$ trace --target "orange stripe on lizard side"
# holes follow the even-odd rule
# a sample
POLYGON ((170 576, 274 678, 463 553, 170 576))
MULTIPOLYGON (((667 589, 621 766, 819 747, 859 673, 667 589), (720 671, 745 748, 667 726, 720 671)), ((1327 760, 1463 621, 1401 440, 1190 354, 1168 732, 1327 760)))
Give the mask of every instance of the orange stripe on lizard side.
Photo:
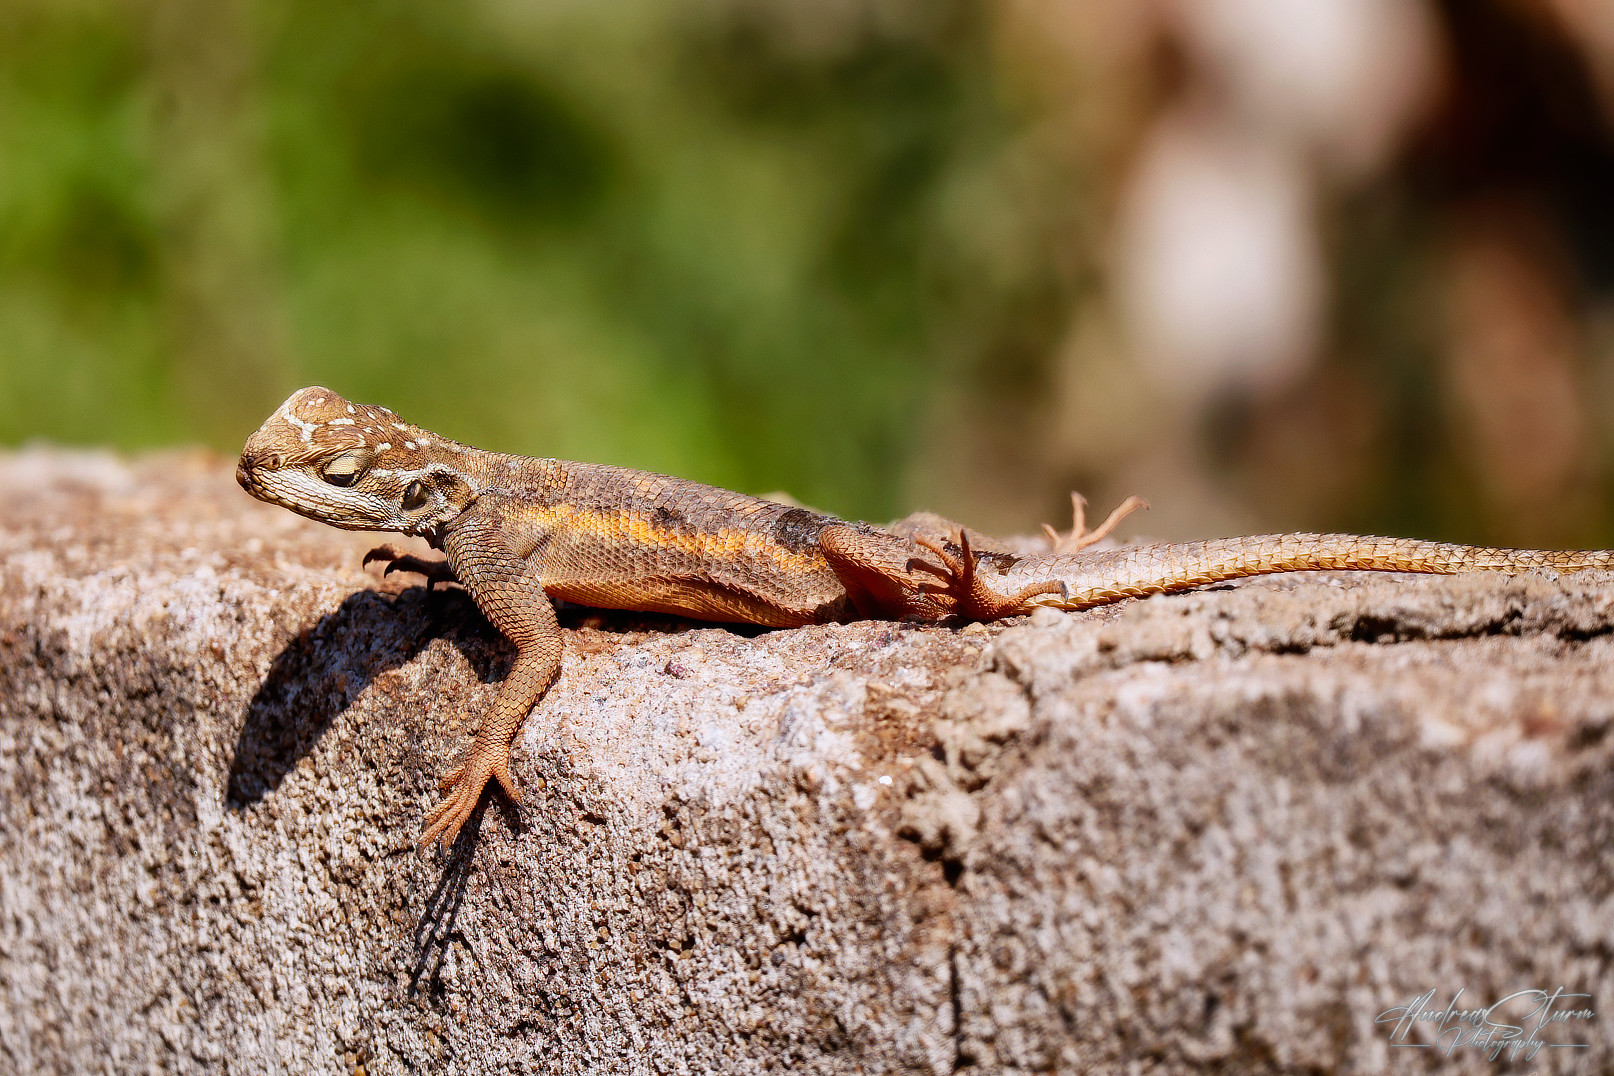
POLYGON ((678 532, 659 527, 642 516, 580 508, 572 504, 556 504, 540 509, 537 514, 539 527, 554 533, 583 532, 615 547, 671 550, 712 563, 758 561, 788 571, 802 572, 820 570, 825 564, 822 555, 815 552, 792 552, 756 532, 739 529, 725 529, 717 531, 678 532))

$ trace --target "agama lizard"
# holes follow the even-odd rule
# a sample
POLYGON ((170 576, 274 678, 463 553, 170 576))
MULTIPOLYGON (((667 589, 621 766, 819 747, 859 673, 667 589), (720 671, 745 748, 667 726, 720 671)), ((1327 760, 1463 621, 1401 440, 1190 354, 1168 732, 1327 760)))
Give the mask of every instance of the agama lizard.
POLYGON ((1614 551, 1561 552, 1483 548, 1413 540, 1334 534, 1286 534, 1087 550, 1140 501, 1130 500, 1091 534, 1078 524, 1050 553, 1021 555, 972 545, 968 530, 933 516, 887 529, 639 470, 481 451, 411 425, 386 408, 351 403, 326 388, 310 387, 295 392, 246 443, 236 478, 254 496, 340 528, 417 534, 447 555, 437 563, 381 547, 364 557, 435 580, 459 580, 491 623, 516 646, 517 656, 465 758, 441 782, 445 797, 428 819, 420 843, 451 844, 492 778, 515 803, 522 802, 509 774, 509 749, 519 725, 557 676, 563 647, 552 598, 590 606, 676 614, 705 620, 785 627, 860 619, 995 620, 1046 606, 1070 610, 1258 574, 1327 569, 1437 573, 1614 568, 1614 551))

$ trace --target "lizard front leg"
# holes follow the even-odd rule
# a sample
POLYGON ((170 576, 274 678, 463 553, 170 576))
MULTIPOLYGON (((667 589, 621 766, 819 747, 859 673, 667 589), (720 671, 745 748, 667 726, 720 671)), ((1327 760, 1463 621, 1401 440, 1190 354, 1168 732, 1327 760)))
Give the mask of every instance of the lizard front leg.
POLYGON ((509 774, 509 747, 521 723, 558 674, 563 645, 554 610, 532 566, 509 547, 498 519, 488 514, 458 521, 445 532, 443 546, 454 575, 467 587, 479 609, 518 649, 514 662, 463 761, 442 780, 443 800, 429 817, 420 842, 423 847, 437 841, 447 848, 473 811, 489 778, 494 779, 517 806, 522 802, 509 774))

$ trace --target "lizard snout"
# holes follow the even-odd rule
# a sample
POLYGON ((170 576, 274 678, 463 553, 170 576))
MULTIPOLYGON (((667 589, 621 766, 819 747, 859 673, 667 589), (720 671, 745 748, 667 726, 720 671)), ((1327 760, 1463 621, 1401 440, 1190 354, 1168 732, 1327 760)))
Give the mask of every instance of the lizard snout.
POLYGON ((250 492, 255 488, 257 475, 262 472, 272 472, 282 467, 284 462, 283 457, 278 453, 261 454, 247 451, 240 457, 236 471, 236 479, 239 485, 250 492))

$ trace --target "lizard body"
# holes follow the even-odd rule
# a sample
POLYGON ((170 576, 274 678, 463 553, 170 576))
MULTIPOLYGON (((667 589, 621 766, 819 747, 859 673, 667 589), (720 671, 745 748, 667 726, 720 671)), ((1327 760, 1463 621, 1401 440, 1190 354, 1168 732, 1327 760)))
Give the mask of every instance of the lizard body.
POLYGON ((936 517, 918 517, 890 530, 687 481, 630 469, 480 451, 405 422, 384 407, 354 404, 327 389, 312 387, 295 392, 246 443, 236 474, 252 495, 338 527, 419 535, 444 552, 445 562, 429 562, 382 547, 365 558, 388 561, 387 568, 460 581, 492 624, 516 645, 517 657, 464 760, 443 781, 444 799, 428 820, 421 843, 452 842, 491 778, 517 803, 521 802, 508 771, 509 747, 521 722, 558 674, 563 642, 551 598, 600 607, 671 613, 707 620, 787 627, 862 619, 1000 619, 1043 605, 1071 609, 1271 572, 1340 569, 1436 573, 1614 568, 1614 553, 1507 550, 1354 535, 1288 534, 1086 551, 1140 501, 1132 499, 1092 533, 1080 523, 1046 555, 972 548, 971 532, 936 517))

